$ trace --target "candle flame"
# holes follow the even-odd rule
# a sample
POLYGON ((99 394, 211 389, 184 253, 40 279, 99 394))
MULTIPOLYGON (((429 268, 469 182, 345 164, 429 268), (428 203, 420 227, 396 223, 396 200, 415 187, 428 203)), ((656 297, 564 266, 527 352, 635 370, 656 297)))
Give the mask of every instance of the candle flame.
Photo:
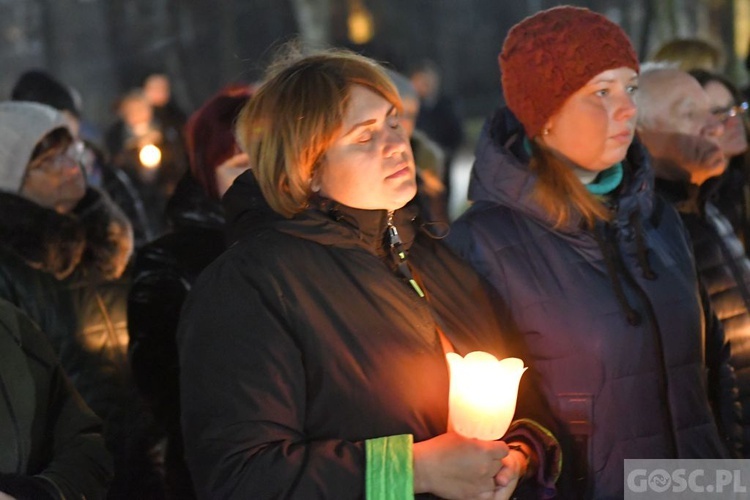
POLYGON ((156 146, 152 144, 147 144, 140 149, 139 154, 139 159, 142 165, 147 168, 157 168, 160 164, 162 155, 160 149, 156 146))

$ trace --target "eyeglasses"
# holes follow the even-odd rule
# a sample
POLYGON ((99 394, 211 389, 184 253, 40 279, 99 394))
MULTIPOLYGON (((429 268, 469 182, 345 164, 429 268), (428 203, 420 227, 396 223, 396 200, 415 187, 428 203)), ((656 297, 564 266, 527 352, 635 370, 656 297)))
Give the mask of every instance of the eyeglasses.
POLYGON ((723 123, 734 117, 746 114, 750 106, 747 102, 743 102, 737 105, 724 108, 720 108, 712 110, 712 114, 717 118, 723 123))
POLYGON ((54 150, 44 154, 33 161, 29 168, 29 172, 58 173, 66 166, 70 167, 75 166, 80 167, 83 155, 85 151, 85 147, 82 141, 74 141, 64 150, 54 150))

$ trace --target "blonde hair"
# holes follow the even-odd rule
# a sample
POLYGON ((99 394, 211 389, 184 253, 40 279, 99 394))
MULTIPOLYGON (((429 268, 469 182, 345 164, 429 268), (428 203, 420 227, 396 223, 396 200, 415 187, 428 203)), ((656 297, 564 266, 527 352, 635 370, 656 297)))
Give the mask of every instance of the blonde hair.
POLYGON ((713 72, 722 72, 725 58, 722 50, 717 46, 705 40, 692 38, 688 39, 675 39, 667 42, 660 47, 655 53, 652 60, 656 62, 671 62, 676 63, 677 67, 684 71, 688 71, 696 69, 702 69, 713 72))
POLYGON ((597 220, 607 220, 611 218, 609 211, 600 199, 590 193, 574 172, 572 163, 551 151, 540 143, 538 137, 530 141, 532 153, 530 167, 538 179, 531 196, 553 220, 555 228, 559 228, 570 223, 576 215, 580 215, 588 229, 592 228, 597 220))
POLYGON ((361 85, 383 97, 401 112, 402 107, 398 92, 380 65, 370 59, 345 50, 327 50, 306 56, 294 55, 272 65, 268 77, 238 116, 236 131, 238 143, 248 155, 263 195, 273 210, 286 217, 291 217, 305 209, 311 194, 311 181, 324 156, 339 132, 349 101, 352 85, 361 85))

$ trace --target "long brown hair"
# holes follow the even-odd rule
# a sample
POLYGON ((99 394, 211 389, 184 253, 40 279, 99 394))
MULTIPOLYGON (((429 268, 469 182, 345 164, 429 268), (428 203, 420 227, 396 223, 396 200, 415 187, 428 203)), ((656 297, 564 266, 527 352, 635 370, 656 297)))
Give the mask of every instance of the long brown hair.
POLYGON ((607 220, 611 218, 610 212, 600 199, 589 192, 581 181, 574 173, 575 164, 555 153, 540 143, 539 138, 530 141, 532 154, 529 168, 536 174, 538 180, 533 190, 532 197, 554 221, 554 227, 559 228, 570 223, 576 215, 580 216, 587 228, 592 228, 597 220, 607 220))

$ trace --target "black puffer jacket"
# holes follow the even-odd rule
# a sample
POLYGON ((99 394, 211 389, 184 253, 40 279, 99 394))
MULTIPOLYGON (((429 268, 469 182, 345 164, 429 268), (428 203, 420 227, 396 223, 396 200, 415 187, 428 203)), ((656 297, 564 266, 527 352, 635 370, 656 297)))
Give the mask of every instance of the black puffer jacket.
POLYGON ((700 188, 689 183, 657 179, 656 186, 658 192, 677 208, 691 237, 696 263, 701 280, 708 294, 715 313, 723 324, 725 335, 731 346, 730 363, 734 369, 738 383, 739 399, 742 407, 743 453, 744 458, 750 458, 750 261, 729 220, 709 201, 719 179, 710 180, 700 188))
POLYGON ((167 207, 167 220, 174 230, 138 250, 133 271, 133 283, 128 298, 128 320, 130 335, 130 354, 133 373, 138 389, 148 401, 160 425, 164 427, 168 439, 165 463, 166 479, 170 492, 178 498, 189 498, 192 494, 190 479, 182 457, 179 396, 179 366, 176 342, 177 325, 184 300, 200 272, 225 250, 224 213, 220 201, 209 198, 189 172, 180 182, 167 207))
POLYGON ((32 498, 40 500, 86 498, 93 500, 104 498, 112 472, 112 461, 105 448, 101 433, 101 422, 84 404, 65 376, 47 338, 21 311, 5 300, 0 299, 0 491, 20 499, 32 498))
POLYGON ((150 418, 133 384, 127 360, 128 334, 126 316, 126 305, 129 277, 123 273, 132 250, 132 232, 128 221, 105 194, 90 188, 71 214, 63 215, 11 193, 0 192, 0 297, 10 301, 29 315, 49 337, 65 371, 87 404, 105 423, 105 440, 115 459, 116 474, 110 494, 145 483, 147 475, 141 471, 134 474, 139 482, 124 477, 137 466, 131 456, 140 454, 138 467, 150 468, 145 451, 150 418), (134 444, 137 439, 143 439, 143 443, 134 444))
POLYGON ((208 198, 194 179, 187 175, 179 184, 168 206, 168 219, 174 230, 138 250, 133 271, 133 282, 128 299, 128 321, 130 333, 130 353, 134 376, 139 389, 153 406, 158 417, 166 421, 179 423, 178 367, 176 333, 181 308, 186 296, 200 272, 226 249, 223 229, 224 217, 220 202, 208 198))
MULTIPOLYGON (((384 211, 353 210, 322 199, 292 220, 281 220, 264 204, 250 171, 239 177, 224 198, 238 217, 235 234, 239 240, 203 272, 186 302, 178 332, 181 372, 181 391, 186 457, 201 498, 363 498, 365 489, 365 440, 410 433, 419 442, 447 431, 448 375, 443 349, 436 330, 439 325, 460 353, 481 349, 503 356, 513 351, 510 332, 477 275, 442 244, 418 229, 408 208, 393 215, 414 273, 429 299, 420 298, 408 281, 394 270, 385 242, 388 214, 384 211)), ((543 462, 538 480, 550 487, 556 474, 556 443, 521 423, 514 431, 530 438, 543 462)), ((522 384, 517 414, 543 420, 549 416, 532 389, 522 384)))
POLYGON ((132 233, 128 222, 117 208, 99 191, 90 188, 72 215, 62 215, 11 193, 0 193, 0 297, 7 299, 26 312, 50 338, 66 372, 91 408, 105 420, 113 409, 111 401, 122 385, 122 374, 127 368, 126 347, 128 337, 125 310, 125 295, 128 285, 127 279, 120 278, 132 250, 132 233))

